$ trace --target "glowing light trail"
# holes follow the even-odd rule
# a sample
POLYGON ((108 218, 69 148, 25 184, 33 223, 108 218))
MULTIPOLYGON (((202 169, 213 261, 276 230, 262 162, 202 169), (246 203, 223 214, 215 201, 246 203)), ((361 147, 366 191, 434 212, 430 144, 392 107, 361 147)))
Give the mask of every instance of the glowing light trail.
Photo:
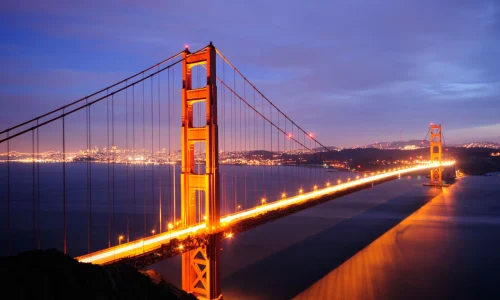
MULTIPOLYGON (((263 204, 253 208, 235 213, 221 218, 221 226, 211 231, 211 233, 221 232, 228 230, 227 224, 232 222, 239 221, 249 218, 271 211, 300 203, 317 199, 326 196, 335 194, 337 192, 367 184, 399 175, 403 175, 435 168, 440 166, 437 162, 433 164, 424 164, 399 170, 395 170, 361 178, 333 186, 329 186, 306 193, 302 193, 288 198, 269 203, 262 201, 263 204)), ((171 231, 159 234, 136 241, 122 244, 75 258, 81 262, 100 264, 108 263, 119 259, 139 255, 153 250, 158 248, 163 244, 175 238, 184 238, 195 233, 206 230, 206 223, 201 223, 188 228, 171 231)), ((454 161, 442 162, 441 167, 453 165, 454 161)))

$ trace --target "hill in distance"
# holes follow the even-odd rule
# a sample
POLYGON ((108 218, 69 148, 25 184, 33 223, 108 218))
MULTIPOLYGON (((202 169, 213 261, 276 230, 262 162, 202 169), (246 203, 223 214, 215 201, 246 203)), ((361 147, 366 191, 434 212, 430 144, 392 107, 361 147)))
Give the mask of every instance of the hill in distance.
MULTIPOLYGON (((429 141, 413 140, 407 141, 382 142, 375 143, 356 148, 373 148, 385 150, 392 150, 396 149, 403 150, 412 150, 421 148, 425 148, 429 147, 429 141)), ((471 143, 455 144, 447 144, 446 146, 452 147, 475 148, 479 148, 500 149, 500 144, 493 142, 469 142, 471 143)))

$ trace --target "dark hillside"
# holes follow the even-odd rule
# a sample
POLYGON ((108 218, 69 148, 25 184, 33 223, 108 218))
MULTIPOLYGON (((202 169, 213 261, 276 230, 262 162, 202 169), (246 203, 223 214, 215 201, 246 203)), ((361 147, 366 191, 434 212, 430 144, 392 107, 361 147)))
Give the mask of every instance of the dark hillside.
POLYGON ((22 253, 16 256, 1 258, 2 288, 3 299, 197 299, 193 296, 162 280, 155 284, 150 278, 128 264, 121 264, 101 266, 84 263, 80 263, 73 258, 56 250, 36 250, 22 253))

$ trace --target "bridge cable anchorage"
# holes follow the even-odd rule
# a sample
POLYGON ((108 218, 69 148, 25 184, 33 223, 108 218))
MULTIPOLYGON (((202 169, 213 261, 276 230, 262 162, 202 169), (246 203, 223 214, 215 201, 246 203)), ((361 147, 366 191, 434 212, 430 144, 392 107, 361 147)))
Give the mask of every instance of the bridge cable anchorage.
POLYGON ((123 83, 139 75, 165 63, 181 55, 184 52, 182 51, 150 67, 127 78, 109 86, 102 89, 92 94, 79 99, 61 107, 56 109, 24 122, 6 129, 1 132, 0 131, 0 135, 18 128, 20 127, 39 120, 62 110, 70 107, 81 102, 106 91, 123 83))

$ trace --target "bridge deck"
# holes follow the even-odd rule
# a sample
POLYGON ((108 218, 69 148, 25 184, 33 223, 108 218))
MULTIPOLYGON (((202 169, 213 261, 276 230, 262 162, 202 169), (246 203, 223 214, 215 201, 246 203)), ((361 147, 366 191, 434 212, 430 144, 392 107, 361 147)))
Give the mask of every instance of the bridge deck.
MULTIPOLYGON (((205 223, 200 223, 194 226, 188 228, 172 230, 136 241, 122 244, 78 257, 77 260, 96 264, 105 264, 124 259, 130 259, 148 254, 153 254, 174 239, 183 240, 189 237, 218 233, 247 230, 265 222, 269 221, 267 215, 271 212, 282 211, 281 215, 276 213, 275 218, 295 212, 294 210, 288 211, 284 211, 285 208, 293 208, 308 203, 314 204, 322 200, 329 199, 333 196, 340 196, 349 192, 353 192, 369 184, 394 179, 400 176, 428 170, 437 167, 437 164, 426 164, 417 166, 383 173, 370 176, 328 187, 314 191, 294 196, 235 213, 221 218, 221 226, 211 230, 207 229, 205 223)), ((176 249, 177 253, 181 252, 189 249, 181 247, 180 249, 176 249)), ((449 166, 455 162, 446 162, 441 166, 449 166)), ((270 219, 275 219, 272 215, 270 219)))

